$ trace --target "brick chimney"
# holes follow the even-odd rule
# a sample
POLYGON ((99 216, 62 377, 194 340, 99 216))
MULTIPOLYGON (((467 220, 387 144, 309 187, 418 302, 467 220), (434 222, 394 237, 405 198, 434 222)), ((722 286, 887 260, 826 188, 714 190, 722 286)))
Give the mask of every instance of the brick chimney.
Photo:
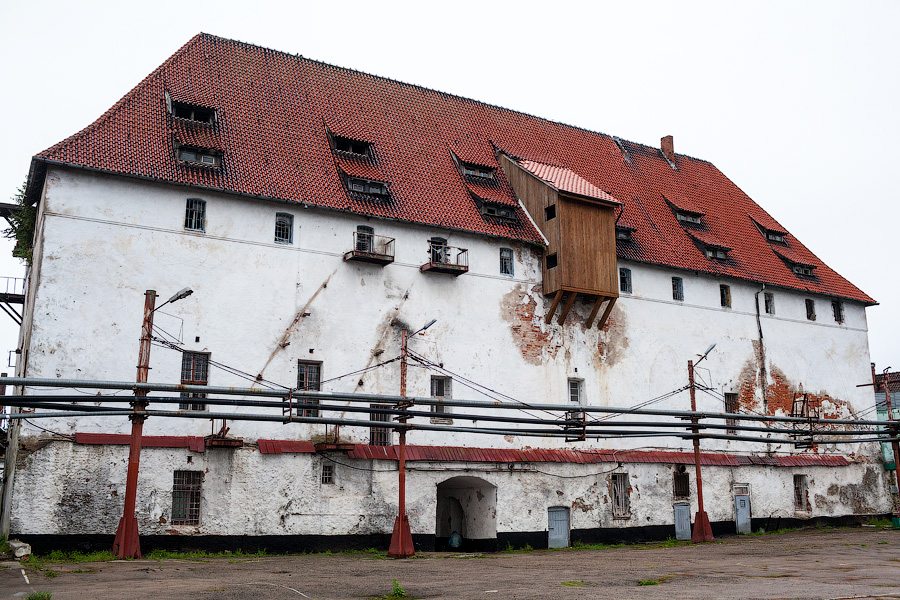
POLYGON ((663 154, 667 159, 670 163, 675 164, 674 144, 672 135, 668 135, 661 138, 661 150, 663 154))

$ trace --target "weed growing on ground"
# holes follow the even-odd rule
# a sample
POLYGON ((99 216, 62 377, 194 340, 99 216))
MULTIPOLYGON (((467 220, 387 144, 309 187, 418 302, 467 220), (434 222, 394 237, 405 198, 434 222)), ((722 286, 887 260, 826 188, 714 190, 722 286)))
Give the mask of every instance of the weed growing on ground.
POLYGON ((403 598, 408 597, 404 589, 395 577, 392 582, 392 590, 390 596, 394 598, 403 598))
POLYGON ((33 592, 26 596, 24 600, 51 600, 52 596, 52 592, 48 591, 42 591, 38 592, 33 592))
POLYGON ((638 581, 638 585, 641 586, 659 585, 661 581, 649 579, 647 580, 642 580, 638 581))
POLYGON ((888 528, 892 527, 892 520, 885 518, 881 518, 879 519, 874 519, 867 522, 866 525, 883 528, 888 528))
POLYGON ((526 543, 523 547, 519 548, 514 548, 508 541, 506 548, 500 552, 505 553, 518 553, 529 552, 533 551, 533 547, 529 544, 526 543))
POLYGON ((561 582, 561 586, 582 588, 587 587, 598 587, 598 584, 593 583, 582 580, 577 580, 573 581, 567 581, 561 582))

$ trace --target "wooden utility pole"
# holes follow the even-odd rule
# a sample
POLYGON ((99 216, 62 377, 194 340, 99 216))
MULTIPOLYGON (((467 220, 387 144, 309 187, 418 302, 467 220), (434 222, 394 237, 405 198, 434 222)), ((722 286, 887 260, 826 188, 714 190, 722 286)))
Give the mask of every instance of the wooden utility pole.
MULTIPOLYGON (((132 430, 129 451, 129 460, 127 474, 124 512, 117 529, 112 551, 119 558, 141 558, 138 528, 135 516, 136 496, 142 438, 142 427, 146 418, 147 390, 135 390, 135 398, 133 402, 133 413, 129 417, 132 422, 132 430)), ((154 309, 157 296, 155 290, 146 290, 145 295, 145 302, 136 378, 138 383, 148 382, 149 361, 154 309)))
MULTIPOLYGON (((388 557, 405 558, 414 556, 415 552, 408 519, 406 512, 406 424, 408 417, 400 415, 399 420, 403 426, 399 431, 398 466, 398 515, 395 521, 388 553, 388 557)), ((400 396, 406 398, 408 331, 402 328, 401 333, 400 375, 400 396)), ((405 410, 410 404, 406 401, 402 401, 396 406, 405 410)))
MULTIPOLYGON (((695 516, 694 527, 692 533, 692 542, 697 543, 710 542, 714 539, 707 513, 704 508, 704 504, 701 471, 699 429, 695 426, 692 430, 694 434, 693 443, 698 501, 698 510, 695 516)), ((694 375, 694 362, 689 359, 688 364, 689 383, 691 406, 691 411, 696 412, 695 380, 694 375)), ((690 421, 697 426, 699 419, 694 415, 690 421)))
MULTIPOLYGON (((900 430, 897 426, 897 422, 893 417, 891 398, 889 387, 888 369, 885 369, 882 382, 884 388, 887 413, 887 420, 892 423, 893 427, 889 426, 889 430, 891 438, 895 438, 900 434, 900 430)), ((898 492, 900 492, 900 467, 898 461, 900 458, 900 444, 896 440, 891 443, 893 453, 894 469, 895 476, 898 488, 898 492)), ((900 519, 900 503, 898 503, 898 509, 896 517, 900 519)))
MULTIPOLYGON (((9 539, 10 529, 11 503, 18 447, 19 432, 21 425, 21 419, 9 419, 7 446, 5 457, 2 486, 0 486, 0 539, 9 539)), ((5 396, 6 385, 2 385, 0 389, 5 396)))

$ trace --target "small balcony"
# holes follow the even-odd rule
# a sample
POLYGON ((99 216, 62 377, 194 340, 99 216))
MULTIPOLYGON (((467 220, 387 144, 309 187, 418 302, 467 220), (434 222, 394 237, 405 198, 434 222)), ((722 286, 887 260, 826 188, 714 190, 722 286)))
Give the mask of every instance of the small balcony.
POLYGON ((357 231, 353 233, 353 244, 352 249, 344 255, 344 261, 354 261, 363 262, 381 265, 386 265, 394 262, 394 252, 395 239, 388 237, 365 232, 357 231))
POLYGON ((428 251, 429 261, 420 267, 420 271, 425 272, 450 274, 456 276, 460 275, 468 271, 468 258, 467 249, 454 247, 441 243, 430 241, 428 251))

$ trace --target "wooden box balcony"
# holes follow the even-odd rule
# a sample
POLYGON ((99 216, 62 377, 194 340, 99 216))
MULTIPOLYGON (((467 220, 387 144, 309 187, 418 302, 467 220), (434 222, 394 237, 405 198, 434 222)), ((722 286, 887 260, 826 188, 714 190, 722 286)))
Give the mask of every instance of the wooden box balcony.
POLYGON ((456 276, 460 275, 468 271, 468 258, 467 249, 454 247, 434 242, 429 242, 429 247, 428 251, 429 261, 424 264, 419 268, 421 272, 439 273, 450 274, 456 276))
POLYGON ((353 245, 351 250, 344 255, 344 261, 354 261, 363 262, 381 265, 386 265, 394 262, 394 249, 395 239, 364 232, 353 232, 353 245))

